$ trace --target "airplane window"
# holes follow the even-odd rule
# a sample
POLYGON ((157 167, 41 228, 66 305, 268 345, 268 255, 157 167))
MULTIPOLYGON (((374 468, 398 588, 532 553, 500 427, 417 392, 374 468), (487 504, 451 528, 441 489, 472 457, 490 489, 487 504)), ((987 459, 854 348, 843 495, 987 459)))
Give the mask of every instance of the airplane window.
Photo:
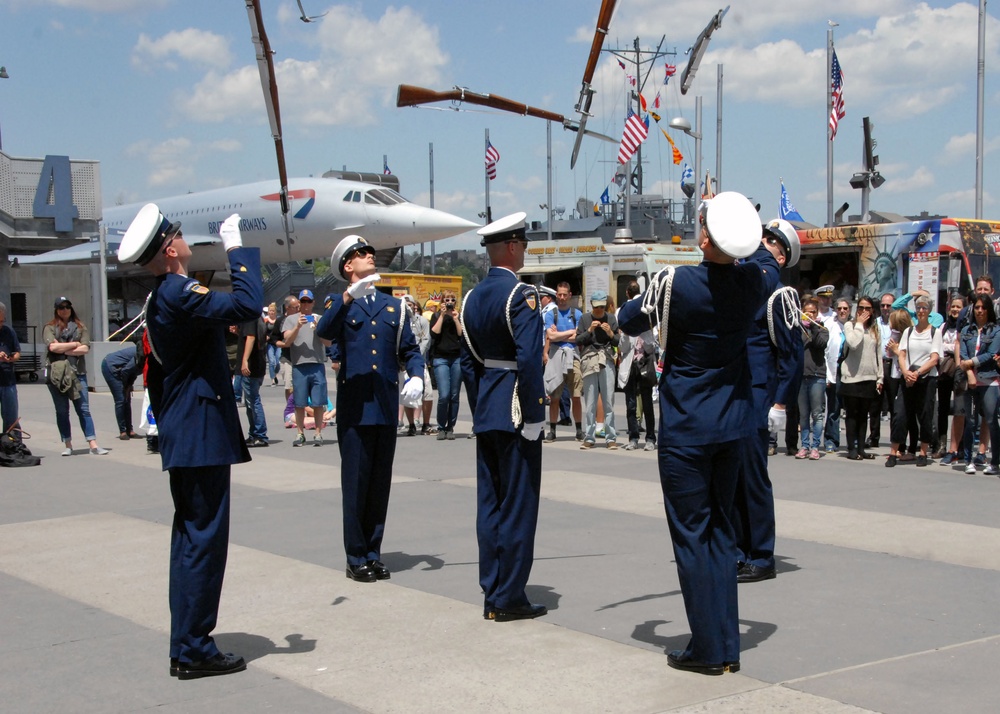
POLYGON ((397 192, 391 189, 386 188, 382 188, 381 191, 389 196, 393 198, 395 203, 404 203, 409 202, 397 192))
POLYGON ((348 202, 352 201, 353 193, 353 191, 349 191, 344 197, 343 200, 344 202, 348 202))
POLYGON ((362 196, 361 192, 357 191, 356 190, 353 194, 352 201, 355 202, 361 202, 362 198, 362 196))
POLYGON ((390 190, 380 188, 371 190, 366 193, 366 201, 370 203, 380 203, 389 206, 407 202, 401 196, 390 190))

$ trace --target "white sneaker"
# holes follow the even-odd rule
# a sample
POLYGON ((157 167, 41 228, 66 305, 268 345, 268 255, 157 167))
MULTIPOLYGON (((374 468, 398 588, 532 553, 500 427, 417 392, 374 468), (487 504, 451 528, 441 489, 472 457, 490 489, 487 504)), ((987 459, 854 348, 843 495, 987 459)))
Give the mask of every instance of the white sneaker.
POLYGON ((995 475, 1000 474, 1000 470, 996 465, 991 464, 986 466, 984 473, 984 475, 995 475))
POLYGON ((970 475, 974 475, 976 472, 975 464, 971 462, 966 466, 965 471, 965 473, 970 475))

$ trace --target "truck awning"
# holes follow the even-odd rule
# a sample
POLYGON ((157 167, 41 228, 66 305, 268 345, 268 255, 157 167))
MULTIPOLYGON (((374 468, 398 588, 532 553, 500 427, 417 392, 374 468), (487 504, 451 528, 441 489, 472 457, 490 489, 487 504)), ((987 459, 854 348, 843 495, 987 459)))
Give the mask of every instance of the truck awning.
POLYGON ((550 263, 526 265, 518 271, 519 275, 549 274, 549 273, 578 268, 582 267, 583 261, 575 261, 577 262, 557 263, 550 263))

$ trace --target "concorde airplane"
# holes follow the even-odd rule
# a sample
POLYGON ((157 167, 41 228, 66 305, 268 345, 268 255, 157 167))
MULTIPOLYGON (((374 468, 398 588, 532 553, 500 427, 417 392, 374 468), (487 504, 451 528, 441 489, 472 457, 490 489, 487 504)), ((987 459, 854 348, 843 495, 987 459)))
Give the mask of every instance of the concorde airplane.
MULTIPOLYGON (((336 244, 346 235, 357 234, 367 239, 386 259, 402 246, 443 239, 476 229, 479 225, 442 211, 420 206, 408 201, 393 189, 371 183, 329 177, 289 179, 291 242, 289 246, 281 214, 278 181, 266 181, 154 200, 167 219, 181 222, 184 237, 192 249, 191 271, 226 270, 224 251, 213 245, 221 242, 218 233, 221 223, 234 212, 241 215, 240 227, 245 247, 260 247, 264 264, 329 257, 336 244)), ((117 266, 117 248, 125 231, 145 202, 105 208, 102 224, 107 227, 108 263, 120 273, 135 267, 117 266)), ((30 256, 17 256, 19 264, 84 264, 98 262, 101 255, 97 238, 71 247, 30 256)))

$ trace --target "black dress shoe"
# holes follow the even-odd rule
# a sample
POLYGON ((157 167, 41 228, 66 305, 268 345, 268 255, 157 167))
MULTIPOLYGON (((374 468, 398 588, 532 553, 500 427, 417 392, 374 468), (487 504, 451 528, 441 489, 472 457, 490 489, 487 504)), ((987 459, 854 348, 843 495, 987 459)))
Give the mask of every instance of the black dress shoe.
POLYGON ((772 579, 776 578, 776 571, 774 566, 766 567, 760 567, 746 562, 739 570, 737 574, 737 583, 749 583, 772 579))
POLYGON ((367 564, 353 565, 348 564, 346 571, 347 577, 357 582, 376 582, 376 572, 367 564))
POLYGON ((546 606, 538 604, 529 604, 526 605, 507 609, 496 608, 493 619, 498 622, 501 622, 536 618, 546 614, 547 610, 546 606))
POLYGON ((391 575, 389 570, 381 561, 376 560, 372 561, 368 561, 367 565, 374 573, 377 580, 385 580, 390 579, 391 575))
POLYGON ((231 653, 220 653, 204 661, 187 663, 171 659, 170 675, 182 680, 193 679, 210 676, 219 676, 246 670, 246 662, 243 657, 237 656, 231 653))
POLYGON ((675 669, 713 676, 719 676, 728 671, 734 673, 740 670, 740 662, 725 662, 718 664, 710 664, 699 661, 685 655, 681 650, 676 650, 668 653, 668 666, 675 669))

